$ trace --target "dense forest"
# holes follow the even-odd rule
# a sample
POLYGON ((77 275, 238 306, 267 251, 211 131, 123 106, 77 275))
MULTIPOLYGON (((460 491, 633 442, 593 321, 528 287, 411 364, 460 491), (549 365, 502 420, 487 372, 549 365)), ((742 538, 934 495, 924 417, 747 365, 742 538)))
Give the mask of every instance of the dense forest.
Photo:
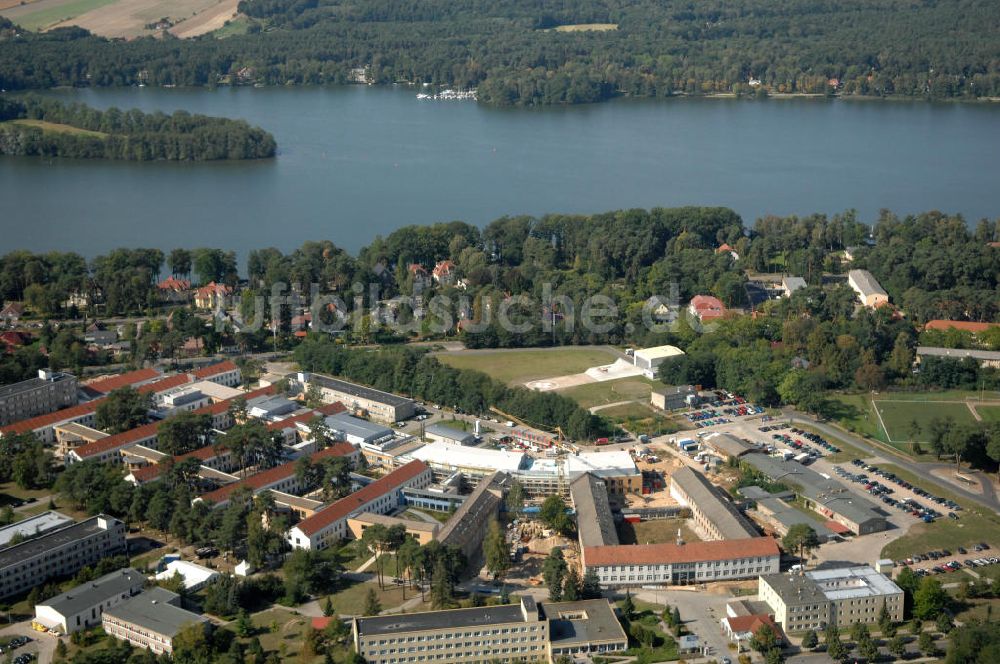
POLYGON ((503 106, 591 102, 621 95, 663 97, 678 94, 734 94, 803 93, 941 98, 1000 96, 1000 14, 989 0, 902 2, 898 0, 868 0, 787 2, 694 0, 681 4, 642 0, 591 0, 573 3, 524 0, 497 4, 480 0, 409 2, 378 0, 243 0, 238 7, 251 21, 248 33, 218 40, 210 35, 190 40, 144 38, 126 42, 101 38, 73 26, 33 35, 0 18, 0 88, 18 89, 84 85, 109 86, 133 85, 302 84, 340 83, 358 79, 351 71, 365 67, 365 80, 376 83, 406 82, 478 88, 480 101, 503 106), (617 29, 561 31, 555 27, 599 23, 617 29))
POLYGON ((54 100, 29 96, 16 99, 0 98, 0 155, 58 157, 139 161, 163 160, 176 161, 240 160, 274 157, 276 148, 274 138, 268 133, 243 121, 196 115, 181 110, 169 115, 159 112, 147 114, 134 109, 126 111, 114 108, 101 111, 78 103, 67 104, 54 100))

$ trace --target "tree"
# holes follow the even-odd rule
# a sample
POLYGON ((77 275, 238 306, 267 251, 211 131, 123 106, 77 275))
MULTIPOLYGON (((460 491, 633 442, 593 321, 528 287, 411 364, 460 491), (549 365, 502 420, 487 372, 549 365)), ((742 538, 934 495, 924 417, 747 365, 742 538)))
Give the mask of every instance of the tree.
POLYGON ((813 649, 818 645, 819 641, 818 636, 815 630, 809 629, 804 635, 801 644, 803 648, 813 649))
POLYGON ((933 656, 937 653, 937 649, 933 635, 929 632, 921 632, 918 638, 918 647, 921 653, 928 657, 933 656))
POLYGON ((374 588, 373 587, 368 590, 365 599, 365 603, 363 609, 363 615, 368 616, 375 616, 382 612, 382 608, 378 596, 374 588))
POLYGON ((596 599, 602 596, 599 578, 594 568, 588 567, 582 580, 581 591, 581 599, 596 599))
POLYGON ((914 596, 914 605, 913 612, 914 616, 922 620, 935 619, 949 604, 949 597, 939 581, 933 577, 923 577, 914 596))
POLYGON ((783 547, 789 551, 797 551, 799 559, 805 563, 806 555, 813 549, 820 545, 817 534, 812 527, 804 523, 799 523, 790 527, 782 540, 783 547))
POLYGON ((858 650, 862 657, 869 663, 875 662, 878 658, 879 652, 877 644, 870 638, 859 643, 858 650))
POLYGON ((564 580, 562 596, 563 601, 576 601, 580 599, 580 588, 581 582, 579 574, 575 567, 570 567, 567 572, 564 580))
POLYGON ((765 652, 765 664, 782 664, 785 660, 784 655, 781 649, 777 647, 772 647, 765 652))
POLYGON ((153 404, 151 395, 147 393, 141 393, 131 387, 124 387, 113 390, 97 407, 95 414, 96 427, 111 434, 119 433, 133 429, 145 423, 153 404))
POLYGON ((434 566, 431 578, 431 601, 433 609, 443 609, 447 608, 452 604, 453 598, 453 586, 452 581, 443 560, 438 559, 434 566))
POLYGON ((851 639, 857 643, 860 643, 866 640, 870 640, 870 633, 866 624, 856 620, 851 626, 851 639))
POLYGON ((682 622, 679 607, 675 605, 672 609, 670 625, 675 628, 675 630, 681 626, 682 622))
POLYGON ((329 617, 334 615, 334 608, 331 597, 327 596, 323 605, 323 616, 329 617))
POLYGON ((630 621, 634 615, 635 611, 635 606, 631 596, 631 591, 627 589, 625 598, 622 601, 621 606, 622 614, 626 620, 630 621))
POLYGON ((947 612, 943 611, 936 616, 935 625, 938 630, 944 634, 949 634, 954 625, 951 617, 947 612))
POLYGON ((567 507, 565 502, 558 494, 553 494, 546 498, 540 508, 539 517, 544 524, 561 534, 566 535, 572 531, 572 523, 566 513, 567 507))
POLYGON ((237 618, 235 628, 236 628, 236 632, 240 637, 247 638, 253 635, 255 630, 249 615, 244 609, 240 609, 237 618))
POLYGON ((846 649, 841 640, 839 630, 835 625, 829 625, 825 631, 824 636, 824 642, 827 647, 827 654, 835 660, 840 660, 846 655, 846 649))
POLYGON ((905 644, 905 640, 901 635, 897 635, 892 637, 888 644, 888 651, 897 658, 901 658, 906 651, 905 644))
POLYGON ((158 426, 157 431, 158 449, 166 454, 175 455, 181 455, 209 444, 212 427, 212 417, 207 414, 198 414, 190 412, 182 412, 161 422, 158 426))
POLYGON ((777 646, 777 639, 772 629, 766 625, 762 625, 751 637, 749 644, 750 648, 761 653, 765 653, 777 646))
POLYGON ((554 546, 543 564, 542 572, 544 581, 549 591, 549 597, 550 601, 560 601, 562 597, 562 592, 565 575, 567 570, 567 566, 561 549, 554 546))
POLYGON ((881 633, 884 638, 892 638, 895 634, 896 630, 887 606, 885 602, 883 601, 878 617, 878 622, 881 633))
POLYGON ((511 481, 505 500, 508 511, 516 515, 520 514, 523 509, 525 500, 525 494, 523 486, 516 479, 511 481))
POLYGON ((487 535, 483 542, 483 551, 487 570, 492 574, 494 581, 500 581, 506 574, 510 567, 510 555, 504 532, 501 529, 498 521, 494 518, 489 525, 487 535))

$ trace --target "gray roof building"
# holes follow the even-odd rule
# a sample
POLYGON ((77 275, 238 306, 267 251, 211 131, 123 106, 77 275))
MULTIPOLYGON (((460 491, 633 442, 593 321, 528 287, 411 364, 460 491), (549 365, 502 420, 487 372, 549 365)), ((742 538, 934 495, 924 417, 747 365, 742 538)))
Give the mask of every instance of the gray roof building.
POLYGON ((435 538, 443 545, 456 546, 471 560, 475 558, 479 552, 490 522, 498 516, 503 498, 505 487, 510 483, 510 476, 500 471, 483 478, 472 492, 450 518, 435 538))
POLYGON ((756 537, 760 535, 748 519, 740 513, 737 507, 701 474, 688 467, 683 467, 671 475, 671 494, 690 507, 697 523, 702 526, 716 539, 726 540, 756 537))
POLYGON ((585 473, 574 480, 570 485, 571 498, 577 514, 578 533, 581 547, 588 547, 610 545, 618 545, 619 541, 609 501, 605 483, 590 473, 585 473))
POLYGON ((537 615, 537 603, 529 596, 521 596, 521 603, 465 609, 456 609, 360 618, 356 619, 358 633, 363 636, 382 635, 392 635, 402 632, 424 631, 448 628, 463 628, 481 626, 487 627, 499 623, 511 623, 526 622, 525 614, 533 612, 537 615))
POLYGON ((885 530, 888 524, 884 514, 871 501, 854 493, 838 481, 824 476, 794 461, 785 461, 780 458, 759 454, 745 456, 744 462, 748 464, 774 481, 785 484, 794 489, 805 501, 808 506, 828 518, 838 522, 860 535, 885 530))
POLYGON ((463 445, 475 445, 476 439, 474 434, 440 423, 433 423, 425 428, 425 435, 430 438, 437 440, 443 440, 447 442, 454 442, 463 445))
POLYGON ((727 458, 737 458, 759 449, 757 447, 730 434, 726 433, 717 433, 704 438, 704 442, 718 452, 727 458))
POLYGON ((97 579, 80 585, 36 605, 34 622, 47 628, 56 628, 66 634, 91 627, 100 623, 102 611, 133 596, 142 590, 146 580, 144 576, 134 569, 128 568, 112 572, 97 579))
POLYGON ((569 602, 542 602, 542 612, 549 623, 549 638, 553 651, 578 644, 593 644, 602 642, 627 640, 624 630, 608 600, 604 599, 595 599, 569 602))
POLYGON ((171 638, 185 626, 191 624, 207 622, 207 618, 179 607, 180 595, 160 587, 153 587, 105 611, 105 623, 117 621, 159 635, 171 638))
POLYGON ((349 442, 357 444, 364 443, 371 443, 393 437, 394 433, 392 429, 351 415, 347 413, 338 413, 325 418, 325 422, 329 428, 349 442))

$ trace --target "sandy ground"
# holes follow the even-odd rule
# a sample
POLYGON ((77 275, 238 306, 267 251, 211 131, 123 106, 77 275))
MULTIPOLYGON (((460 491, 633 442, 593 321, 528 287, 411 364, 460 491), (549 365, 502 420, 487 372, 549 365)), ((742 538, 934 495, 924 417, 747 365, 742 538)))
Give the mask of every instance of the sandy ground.
POLYGON ((595 382, 602 382, 643 375, 641 370, 627 361, 619 358, 616 363, 589 368, 586 372, 525 382, 526 387, 539 391, 548 391, 562 389, 595 382))
MULTIPOLYGON (((176 23, 170 31, 178 37, 191 37, 216 30, 235 15, 238 0, 119 0, 113 3, 91 10, 50 27, 80 26, 96 34, 109 37, 130 38, 157 33, 143 26, 165 17, 176 23)), ((35 12, 67 4, 67 0, 36 0, 21 7, 21 0, 0 0, 0 11, 16 22, 18 17, 27 16, 35 12)))

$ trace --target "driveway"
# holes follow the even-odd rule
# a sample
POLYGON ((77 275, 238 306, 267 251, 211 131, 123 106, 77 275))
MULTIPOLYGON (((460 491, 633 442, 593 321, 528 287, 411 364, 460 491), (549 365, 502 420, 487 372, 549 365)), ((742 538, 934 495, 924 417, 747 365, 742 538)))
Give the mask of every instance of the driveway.
POLYGON ((26 636, 33 640, 27 644, 13 651, 14 655, 30 652, 37 655, 39 664, 47 664, 52 661, 58 638, 53 635, 38 632, 32 629, 30 620, 10 624, 0 629, 0 636, 9 637, 17 635, 26 636))
POLYGON ((727 594, 717 594, 698 590, 698 585, 685 590, 676 589, 654 590, 640 590, 634 593, 635 597, 657 604, 667 604, 678 608, 682 620, 689 632, 698 636, 702 646, 710 646, 709 659, 719 659, 724 656, 728 656, 735 661, 737 657, 728 648, 728 640, 721 630, 720 621, 726 614, 725 605, 733 598, 727 594))

